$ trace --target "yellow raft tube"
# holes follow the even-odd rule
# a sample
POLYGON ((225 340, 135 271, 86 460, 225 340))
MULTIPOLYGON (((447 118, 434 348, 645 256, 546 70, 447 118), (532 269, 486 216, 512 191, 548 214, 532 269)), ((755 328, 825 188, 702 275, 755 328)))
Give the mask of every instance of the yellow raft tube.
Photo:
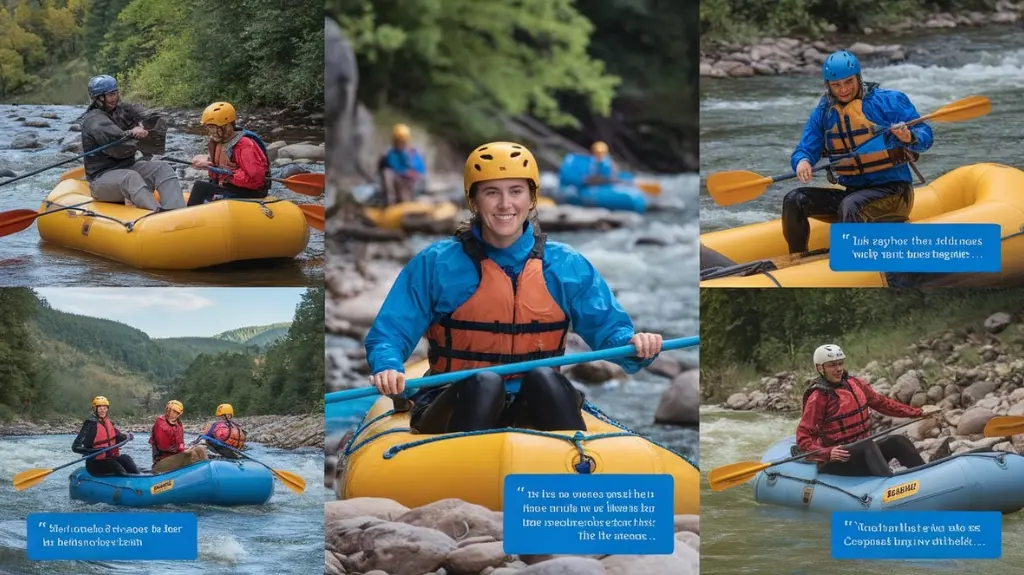
POLYGON ((593 474, 671 474, 674 478, 674 514, 699 514, 699 470, 683 457, 614 423, 598 411, 583 411, 587 431, 544 432, 531 430, 505 429, 476 434, 456 433, 437 435, 412 434, 409 430, 410 413, 392 414, 392 399, 383 396, 376 401, 351 439, 339 464, 343 467, 335 488, 340 498, 376 497, 393 499, 410 508, 449 498, 456 498, 502 512, 504 478, 510 474, 576 474, 581 451, 593 474))
POLYGON ((124 263, 140 269, 191 270, 238 261, 277 258, 294 258, 306 248, 310 233, 304 215, 294 203, 269 197, 259 200, 222 200, 188 208, 159 213, 119 204, 93 201, 86 181, 70 179, 61 182, 43 201, 38 213, 62 210, 36 219, 39 234, 43 240, 124 263))
MULTIPOLYGON (((1006 284, 1024 279, 1024 172, 1012 167, 990 163, 982 163, 960 167, 941 176, 928 185, 916 189, 910 223, 998 223, 1001 227, 1002 272, 998 273, 978 273, 950 274, 928 281, 931 286, 990 286, 1006 284)), ((781 219, 730 229, 700 234, 700 244, 739 264, 771 259, 779 269, 746 276, 720 277, 701 281, 700 288, 826 287, 831 288, 889 287, 885 274, 878 272, 835 272, 830 269, 827 255, 810 256, 802 259, 790 258, 782 230, 781 219)), ((830 224, 811 218, 810 227, 809 253, 829 248, 830 224)))
MULTIPOLYGON (((435 221, 448 220, 456 217, 462 209, 452 202, 439 202, 410 201, 383 208, 366 207, 363 211, 365 216, 378 228, 392 230, 398 230, 403 229, 403 220, 407 217, 417 217, 435 221)), ((543 208, 555 206, 555 202, 550 198, 542 196, 538 198, 537 208, 543 208)))

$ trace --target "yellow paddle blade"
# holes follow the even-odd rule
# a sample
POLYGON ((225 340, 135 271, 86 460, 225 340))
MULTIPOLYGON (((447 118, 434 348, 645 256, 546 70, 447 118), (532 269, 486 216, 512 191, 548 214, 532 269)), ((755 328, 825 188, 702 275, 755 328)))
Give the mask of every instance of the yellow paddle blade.
POLYGON ((34 468, 19 473, 14 476, 13 481, 15 490, 19 491, 27 489, 39 483, 54 471, 52 469, 34 468))
POLYGON ((750 201, 762 195, 773 180, 769 177, 765 177, 751 171, 729 171, 712 174, 707 178, 706 185, 709 193, 715 202, 722 207, 750 201))
POLYGON ((713 491, 722 491, 741 484, 745 483, 751 479, 759 472, 771 466, 771 463, 766 463, 747 461, 745 462, 739 462, 719 467, 712 470, 708 475, 708 480, 713 491))
POLYGON ((293 492, 297 494, 301 494, 304 492, 306 484, 303 478, 293 473, 286 471, 276 469, 272 469, 273 474, 277 477, 293 492))
POLYGON ((85 170, 84 165, 76 168, 69 170, 61 174, 58 181, 62 181, 70 179, 83 179, 85 176, 85 170))
POLYGON ((954 122, 970 120, 986 115, 991 111, 991 106, 990 101, 987 97, 981 96, 970 96, 954 102, 953 102, 942 107, 923 118, 939 121, 948 122, 954 122))
POLYGON ((634 183, 635 187, 636 187, 647 194, 652 195, 660 195, 662 191, 660 183, 652 181, 639 181, 634 183))
POLYGON ((1024 416, 999 416, 991 419, 987 422, 983 431, 985 437, 1005 437, 1024 433, 1024 416))

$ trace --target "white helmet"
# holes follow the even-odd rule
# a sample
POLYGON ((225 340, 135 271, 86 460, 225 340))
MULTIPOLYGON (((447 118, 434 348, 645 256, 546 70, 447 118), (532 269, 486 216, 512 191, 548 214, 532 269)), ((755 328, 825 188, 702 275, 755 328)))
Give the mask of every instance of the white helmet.
POLYGON ((845 355, 843 351, 839 346, 832 344, 827 344, 819 347, 814 351, 813 360, 815 366, 823 364, 827 362, 845 359, 845 355))

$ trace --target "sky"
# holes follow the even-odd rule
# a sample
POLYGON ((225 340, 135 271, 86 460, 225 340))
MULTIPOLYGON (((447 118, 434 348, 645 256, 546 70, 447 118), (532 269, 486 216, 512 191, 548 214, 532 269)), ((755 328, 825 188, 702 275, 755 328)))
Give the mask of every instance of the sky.
POLYGON ((212 336, 229 330, 250 326, 292 321, 295 310, 307 288, 84 288, 71 287, 67 288, 35 288, 37 294, 48 301, 52 308, 76 314, 118 321, 143 331, 152 338, 212 336))

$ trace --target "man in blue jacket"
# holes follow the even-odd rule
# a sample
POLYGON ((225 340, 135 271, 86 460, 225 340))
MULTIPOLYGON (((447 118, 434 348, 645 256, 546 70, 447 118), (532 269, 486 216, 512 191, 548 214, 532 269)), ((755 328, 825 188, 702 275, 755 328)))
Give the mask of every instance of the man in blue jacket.
POLYGON ((913 205, 913 181, 909 165, 933 145, 932 129, 924 122, 908 128, 907 123, 920 117, 909 98, 901 92, 879 88, 877 83, 863 83, 860 62, 848 51, 839 51, 830 55, 823 64, 822 71, 827 91, 811 114, 800 141, 791 157, 791 164, 801 183, 811 181, 813 164, 823 156, 831 162, 845 157, 839 164, 830 168, 829 180, 844 188, 801 187, 788 193, 783 202, 783 231, 791 253, 807 252, 810 231, 809 217, 835 222, 906 222, 913 205))
POLYGON ((416 149, 410 145, 410 128, 404 124, 396 124, 393 129, 393 145, 384 153, 379 162, 382 190, 384 194, 385 202, 388 206, 411 201, 417 192, 421 190, 426 171, 422 157, 416 149))

